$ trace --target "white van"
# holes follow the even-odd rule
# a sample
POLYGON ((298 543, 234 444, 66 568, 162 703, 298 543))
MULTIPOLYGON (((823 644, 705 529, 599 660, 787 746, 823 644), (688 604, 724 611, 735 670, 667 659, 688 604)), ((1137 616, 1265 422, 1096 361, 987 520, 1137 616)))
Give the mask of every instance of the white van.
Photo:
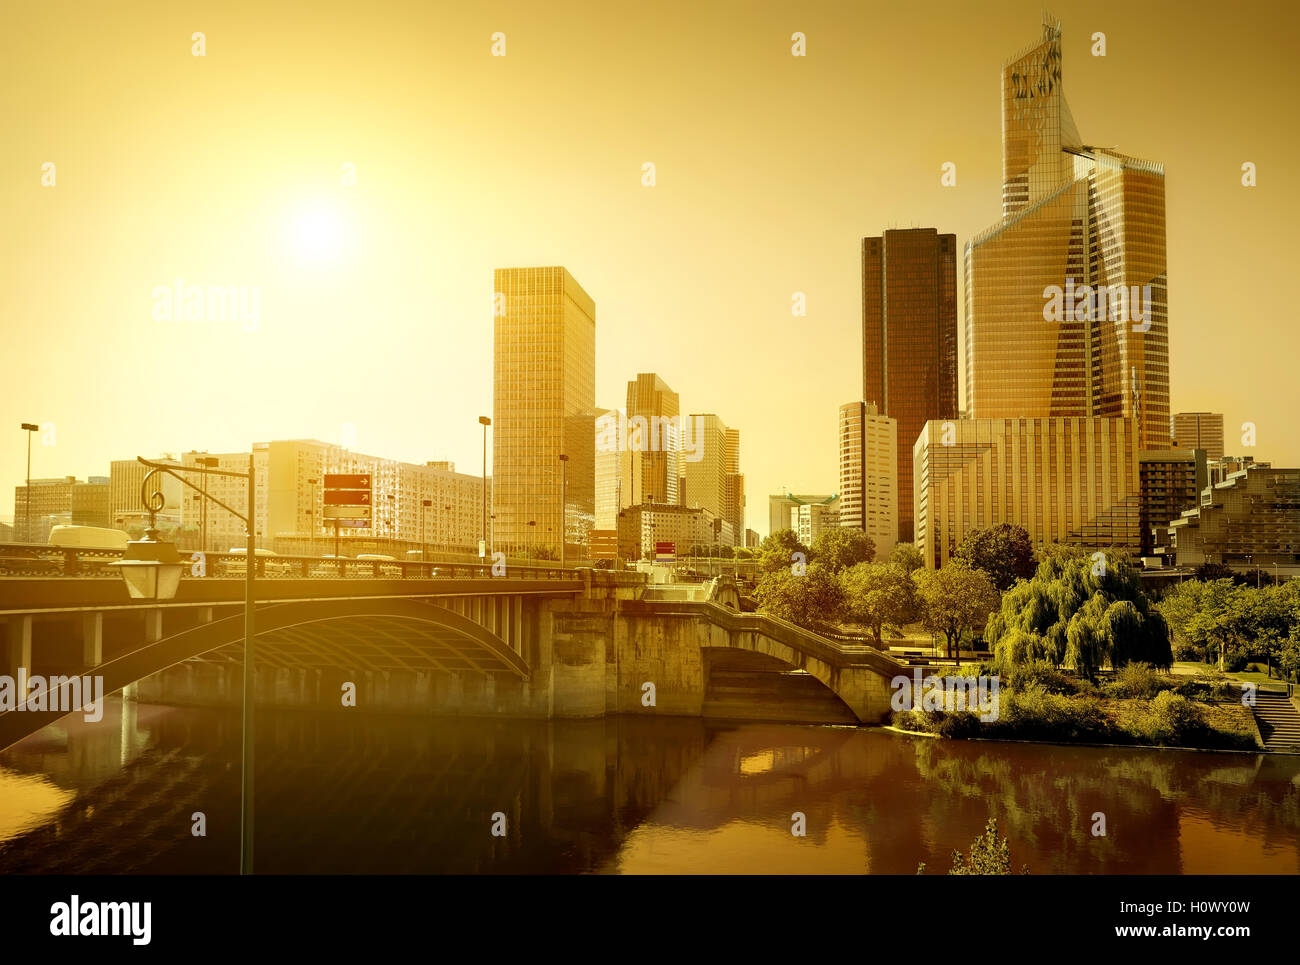
POLYGON ((129 539, 128 534, 119 530, 91 526, 62 524, 52 527, 48 541, 52 546, 98 549, 125 550, 129 539))

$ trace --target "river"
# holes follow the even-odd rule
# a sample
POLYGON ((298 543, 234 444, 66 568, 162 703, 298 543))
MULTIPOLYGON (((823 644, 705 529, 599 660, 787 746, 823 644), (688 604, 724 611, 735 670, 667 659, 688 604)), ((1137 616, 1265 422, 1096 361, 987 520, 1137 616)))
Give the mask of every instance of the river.
MULTIPOLYGON (((1300 874, 1300 757, 933 740, 876 729, 633 717, 551 722, 371 715, 344 711, 258 711, 255 865, 259 873, 912 873, 924 861, 930 874, 946 872, 953 849, 966 850, 992 815, 1010 841, 1012 861, 1036 873, 1191 874, 1300 874), (1098 814, 1104 815, 1105 835, 1094 835, 1098 814)), ((103 721, 90 725, 74 714, 0 754, 0 873, 234 873, 239 865, 239 715, 225 710, 168 707, 109 699, 103 721)))

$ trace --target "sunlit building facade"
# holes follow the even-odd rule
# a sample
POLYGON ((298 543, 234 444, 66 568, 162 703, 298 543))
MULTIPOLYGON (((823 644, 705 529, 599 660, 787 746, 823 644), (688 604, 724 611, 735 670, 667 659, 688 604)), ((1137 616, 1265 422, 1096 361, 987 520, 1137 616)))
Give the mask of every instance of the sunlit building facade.
POLYGON ((1036 546, 1062 542, 1094 549, 1110 549, 1136 556, 1140 549, 1138 432, 1135 420, 1099 418, 1016 418, 927 422, 914 447, 916 544, 929 568, 946 564, 968 532, 1006 522, 1024 528, 1036 546))
POLYGON ((626 408, 633 492, 628 498, 630 504, 651 499, 672 504, 679 503, 678 488, 680 473, 679 449, 680 397, 655 373, 641 373, 627 384, 626 408), (640 427, 635 434, 632 429, 634 424, 640 427))
POLYGON ((493 512, 496 549, 512 553, 527 552, 530 546, 557 554, 562 533, 568 560, 583 558, 595 511, 595 304, 564 267, 497 269, 494 274, 494 315, 493 512), (568 456, 562 468, 560 456, 568 456))
POLYGON ((1224 420, 1223 413, 1201 412, 1180 412, 1173 415, 1171 421, 1173 445, 1178 448, 1196 448, 1205 450, 1207 460, 1218 460, 1223 458, 1225 449, 1224 420))
POLYGON ((874 542, 877 560, 892 554, 898 535, 898 458, 897 421, 878 412, 878 405, 855 401, 841 406, 839 412, 839 525, 863 530, 874 542))
POLYGON ((1137 420, 1141 449, 1169 449, 1169 374, 1164 175, 1162 165, 1084 144, 1062 94, 1060 25, 1044 24, 1042 40, 1007 62, 1002 73, 1003 220, 970 240, 965 247, 966 355, 967 406, 975 419, 1034 417, 1123 417, 1137 420))
POLYGON ((928 418, 956 418, 958 411, 956 236, 927 229, 886 230, 882 236, 862 239, 863 368, 863 401, 877 405, 878 413, 897 421, 896 512, 897 533, 890 541, 911 542, 913 524, 910 446, 928 418))

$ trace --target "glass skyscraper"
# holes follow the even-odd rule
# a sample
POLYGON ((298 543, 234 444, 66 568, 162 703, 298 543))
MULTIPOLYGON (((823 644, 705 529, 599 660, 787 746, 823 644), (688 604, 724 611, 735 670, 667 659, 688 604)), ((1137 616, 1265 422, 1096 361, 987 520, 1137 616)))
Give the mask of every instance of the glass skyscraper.
POLYGON ((1002 73, 1003 221, 973 238, 965 247, 966 351, 967 406, 973 418, 1066 417, 1128 417, 1138 421, 1140 449, 1169 448, 1169 374, 1164 177, 1162 165, 1083 144, 1062 91, 1060 24, 1044 24, 1042 39, 1007 62, 1002 73))
POLYGON ((863 402, 875 404, 879 414, 897 420, 897 540, 909 543, 913 538, 913 499, 911 447, 927 420, 958 417, 957 355, 956 237, 929 229, 886 230, 881 237, 863 238, 862 252, 863 320, 863 402))
POLYGON ((494 381, 492 506, 495 547, 511 554, 526 555, 531 547, 557 554, 562 533, 570 560, 586 556, 587 537, 594 520, 595 384, 595 306, 591 298, 563 267, 497 269, 494 274, 494 381), (561 513, 561 479, 565 488, 561 513), (562 471, 560 454, 568 456, 562 471))

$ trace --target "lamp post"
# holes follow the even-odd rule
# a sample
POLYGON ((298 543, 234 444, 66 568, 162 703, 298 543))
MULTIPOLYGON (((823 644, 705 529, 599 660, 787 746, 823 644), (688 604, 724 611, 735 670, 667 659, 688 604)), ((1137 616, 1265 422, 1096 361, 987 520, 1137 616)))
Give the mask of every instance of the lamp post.
MULTIPOLYGON (((207 502, 206 498, 207 490, 206 476, 204 475, 200 501, 201 517, 201 551, 206 553, 207 549, 206 543, 207 537, 207 502)), ((216 468, 219 464, 219 459, 215 457, 198 457, 195 462, 200 466, 208 468, 216 468)))
POLYGON ((148 490, 153 477, 159 473, 171 475, 244 522, 246 535, 245 562, 245 600, 242 708, 240 874, 253 874, 254 840, 253 804, 254 796, 254 752, 253 681, 255 620, 254 605, 256 491, 253 456, 250 452, 247 472, 197 467, 171 466, 138 458, 139 462, 150 468, 141 483, 141 500, 151 520, 145 539, 129 542, 123 559, 109 565, 118 567, 132 599, 159 601, 173 598, 178 591, 183 565, 173 543, 157 540, 156 513, 165 506, 165 497, 160 489, 148 490), (176 470, 246 479, 248 486, 247 516, 239 512, 182 477, 176 470))
POLYGON ((537 525, 535 520, 528 521, 529 531, 528 557, 530 566, 532 564, 533 560, 534 527, 537 525))
POLYGON ((31 443, 32 433, 39 430, 38 424, 24 422, 20 424, 22 430, 27 432, 27 461, 25 491, 25 523, 24 542, 32 542, 30 525, 31 513, 31 499, 32 495, 30 485, 31 443))
POLYGON ((421 563, 427 563, 427 533, 425 525, 425 510, 432 505, 432 499, 421 499, 421 563))
POLYGON ((309 532, 310 540, 309 544, 311 556, 315 556, 316 516, 315 517, 316 495, 316 486, 319 480, 316 478, 310 478, 306 480, 310 488, 310 507, 307 513, 309 517, 309 532))
POLYGON ((491 423, 491 419, 486 416, 479 416, 478 421, 483 427, 482 498, 482 538, 484 553, 488 553, 488 525, 487 520, 488 514, 487 503, 486 448, 486 434, 487 428, 491 423))
POLYGON ((559 563, 562 568, 565 564, 566 520, 566 475, 565 470, 568 459, 567 454, 559 454, 561 477, 560 510, 559 544, 560 548, 559 555, 559 563))

